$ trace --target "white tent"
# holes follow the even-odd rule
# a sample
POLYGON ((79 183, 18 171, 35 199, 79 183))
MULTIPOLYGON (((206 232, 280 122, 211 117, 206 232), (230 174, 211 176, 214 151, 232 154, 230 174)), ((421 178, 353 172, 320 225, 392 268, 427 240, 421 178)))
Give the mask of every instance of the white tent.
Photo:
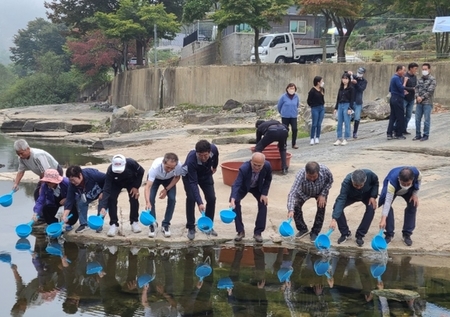
POLYGON ((450 32, 450 16, 444 16, 442 17, 436 17, 434 23, 434 25, 432 31, 433 33, 444 32, 450 32))

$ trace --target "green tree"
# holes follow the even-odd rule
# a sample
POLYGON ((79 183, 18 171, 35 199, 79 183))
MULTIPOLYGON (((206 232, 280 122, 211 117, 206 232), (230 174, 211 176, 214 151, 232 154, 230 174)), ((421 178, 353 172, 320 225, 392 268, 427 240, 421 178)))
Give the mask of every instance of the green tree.
POLYGON ((120 39, 124 44, 124 52, 123 56, 127 56, 127 42, 134 40, 136 44, 136 50, 137 64, 142 65, 143 56, 147 51, 147 47, 150 41, 154 36, 154 26, 156 25, 158 38, 173 39, 180 28, 180 24, 176 20, 176 15, 166 12, 162 4, 153 5, 137 0, 121 0, 120 7, 117 12, 108 14, 100 12, 95 15, 101 27, 108 37, 120 39))
MULTIPOLYGON (((36 71, 38 67, 37 58, 47 52, 52 52, 59 56, 66 56, 63 47, 66 40, 62 34, 68 29, 63 25, 55 25, 41 18, 38 18, 29 22, 26 29, 20 29, 13 39, 14 45, 10 50, 12 54, 11 59, 12 61, 28 70, 29 73, 36 71)), ((65 61, 68 70, 69 64, 68 57, 65 61)))
POLYGON ((0 95, 4 92, 17 80, 17 76, 12 72, 10 68, 2 64, 0 64, 0 79, 1 77, 0 84, 0 95))
POLYGON ((325 18, 331 20, 334 24, 338 31, 339 39, 337 50, 338 56, 338 62, 345 62, 345 50, 346 44, 352 32, 357 24, 361 21, 370 17, 379 16, 389 11, 394 0, 297 0, 298 5, 301 6, 301 14, 323 14, 325 18))
MULTIPOLYGON (((395 3, 393 7, 397 12, 401 12, 405 14, 410 17, 419 18, 435 18, 441 16, 450 16, 450 1, 446 0, 436 0, 432 1, 418 0, 411 0, 406 4, 400 0, 395 0, 395 3)), ((444 32, 440 33, 435 33, 436 48, 436 52, 437 58, 448 58, 450 55, 450 32, 444 32)))
POLYGON ((281 21, 282 16, 285 15, 289 6, 293 4, 293 0, 221 0, 220 3, 221 4, 220 9, 213 14, 213 18, 218 25, 219 33, 227 26, 245 23, 251 26, 254 30, 255 34, 254 38, 255 56, 256 63, 261 63, 258 50, 258 42, 261 28, 270 29, 271 27, 269 23, 271 21, 277 22, 281 21))
POLYGON ((186 0, 183 10, 183 14, 182 21, 185 23, 191 23, 197 20, 201 20, 205 18, 207 13, 217 11, 219 7, 219 1, 209 0, 186 0))

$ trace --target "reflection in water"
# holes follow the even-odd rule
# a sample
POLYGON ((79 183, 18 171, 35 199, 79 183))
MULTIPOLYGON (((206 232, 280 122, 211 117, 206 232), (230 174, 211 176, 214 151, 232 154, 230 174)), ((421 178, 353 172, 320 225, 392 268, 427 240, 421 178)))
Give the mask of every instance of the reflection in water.
POLYGON ((20 316, 31 308, 55 316, 61 313, 76 315, 88 314, 124 316, 297 316, 304 315, 315 316, 450 316, 448 297, 449 281, 441 277, 449 274, 441 274, 439 281, 434 271, 411 265, 411 256, 395 257, 388 262, 375 263, 359 256, 344 256, 324 257, 319 254, 284 248, 268 248, 239 245, 233 248, 193 247, 185 249, 165 249, 131 248, 97 245, 80 245, 62 241, 49 241, 43 236, 37 236, 33 247, 31 242, 34 235, 29 239, 17 239, 16 249, 21 250, 28 258, 29 264, 15 265, 15 259, 8 253, 0 253, 1 267, 9 265, 16 284, 15 301, 9 304, 11 316, 20 316), (33 267, 33 277, 28 281, 21 276, 33 267))

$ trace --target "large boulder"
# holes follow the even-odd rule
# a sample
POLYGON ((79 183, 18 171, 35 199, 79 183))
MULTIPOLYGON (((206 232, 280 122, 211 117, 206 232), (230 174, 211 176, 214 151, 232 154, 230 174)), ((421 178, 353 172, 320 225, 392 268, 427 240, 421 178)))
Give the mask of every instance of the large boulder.
POLYGON ((139 131, 140 127, 146 123, 147 123, 147 121, 137 118, 116 118, 111 121, 111 126, 109 130, 110 134, 118 132, 125 133, 129 133, 135 131, 139 131))
POLYGON ((384 100, 380 98, 377 99, 373 101, 369 101, 366 105, 363 106, 361 117, 366 118, 377 120, 384 120, 388 118, 390 114, 390 107, 388 103, 384 100))
POLYGON ((1 126, 1 130, 6 131, 20 131, 27 121, 28 120, 6 120, 8 121, 4 121, 1 126))
POLYGON ((25 124, 23 126, 21 130, 23 132, 33 132, 34 130, 35 122, 36 124, 37 120, 27 120, 25 124))
POLYGON ((77 121, 67 121, 65 124, 65 130, 68 132, 73 133, 80 132, 84 132, 88 131, 92 128, 92 124, 88 123, 89 122, 77 121))
POLYGON ((242 104, 236 100, 230 99, 226 101, 226 102, 222 108, 224 110, 230 110, 241 107, 242 104))
POLYGON ((131 118, 135 117, 137 110, 134 106, 130 105, 129 105, 122 107, 115 110, 112 115, 112 120, 116 119, 117 118, 131 118))
POLYGON ((40 121, 35 123, 34 126, 34 131, 49 131, 64 130, 65 128, 65 122, 63 121, 55 121, 49 120, 47 121, 40 121))

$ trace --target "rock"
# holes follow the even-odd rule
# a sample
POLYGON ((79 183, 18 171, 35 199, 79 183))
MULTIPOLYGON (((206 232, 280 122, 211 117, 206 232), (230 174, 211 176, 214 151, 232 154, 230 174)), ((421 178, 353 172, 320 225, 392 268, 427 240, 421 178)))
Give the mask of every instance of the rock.
POLYGON ((380 99, 376 99, 376 100, 368 102, 367 104, 363 106, 361 117, 366 117, 370 119, 379 120, 384 120, 388 118, 390 113, 390 108, 389 104, 384 101, 386 100, 380 99))
POLYGON ((48 120, 50 121, 43 121, 35 122, 34 127, 34 131, 47 131, 64 130, 65 128, 65 122, 63 121, 52 121, 48 120))
POLYGON ((217 117, 217 115, 211 114, 198 114, 198 112, 187 112, 183 117, 183 119, 184 123, 189 124, 203 124, 207 121, 213 119, 217 117))
POLYGON ((35 122, 36 124, 37 120, 27 120, 23 127, 22 127, 21 131, 24 132, 33 132, 34 130, 35 122))
POLYGON ((129 133, 133 131, 138 131, 139 129, 143 124, 147 122, 138 118, 116 118, 111 121, 111 126, 109 130, 110 134, 118 132, 125 133, 129 133))
POLYGON ((88 130, 92 129, 92 124, 88 123, 89 122, 77 121, 69 121, 65 123, 65 130, 70 133, 83 132, 90 131, 88 130))
POLYGON ((242 104, 239 102, 232 99, 228 99, 222 108, 224 110, 230 110, 241 107, 242 104))
POLYGON ((112 115, 112 120, 114 120, 116 118, 131 118, 135 116, 136 114, 137 109, 133 106, 131 105, 127 105, 114 111, 112 115))
POLYGON ((3 122, 0 129, 6 131, 21 131, 22 127, 26 124, 27 120, 9 120, 3 122))
POLYGON ((256 112, 256 106, 254 105, 244 104, 242 107, 242 111, 245 112, 256 112))
POLYGON ((228 136, 218 137, 213 139, 212 142, 213 143, 217 145, 232 144, 255 144, 256 142, 256 137, 253 135, 241 135, 237 136, 228 136))

